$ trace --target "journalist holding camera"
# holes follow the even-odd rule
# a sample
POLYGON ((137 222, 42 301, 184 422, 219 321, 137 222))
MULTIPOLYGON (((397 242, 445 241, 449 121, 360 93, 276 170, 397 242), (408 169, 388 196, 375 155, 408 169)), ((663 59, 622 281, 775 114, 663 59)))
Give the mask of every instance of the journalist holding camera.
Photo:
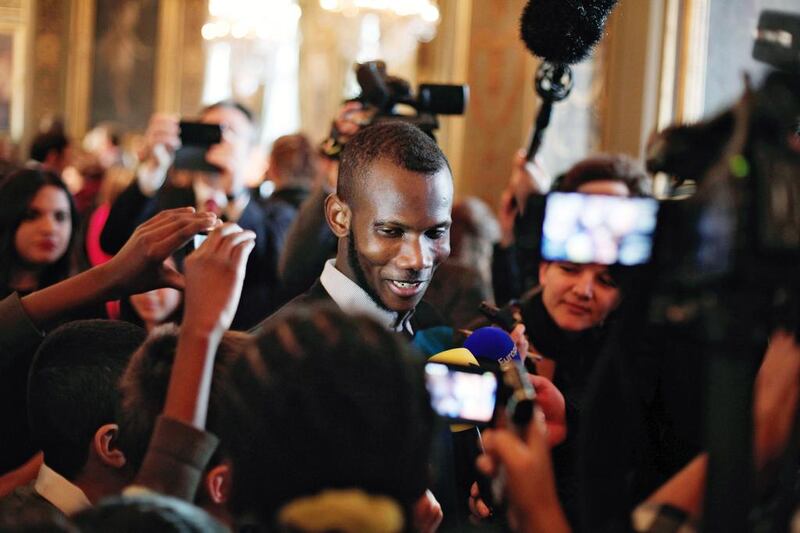
POLYGON ((140 161, 134 182, 115 200, 101 236, 101 245, 109 254, 118 251, 137 225, 163 210, 179 207, 193 207, 199 212, 211 212, 224 221, 235 222, 244 229, 256 232, 256 243, 247 265, 246 287, 234 320, 234 328, 245 329, 251 327, 270 313, 278 303, 277 266, 280 238, 290 221, 285 211, 262 205, 253 198, 245 184, 245 171, 255 145, 255 126, 251 112, 240 104, 230 101, 222 101, 207 107, 201 112, 199 122, 182 121, 172 115, 156 114, 151 117, 145 137, 145 142, 139 154, 140 161))

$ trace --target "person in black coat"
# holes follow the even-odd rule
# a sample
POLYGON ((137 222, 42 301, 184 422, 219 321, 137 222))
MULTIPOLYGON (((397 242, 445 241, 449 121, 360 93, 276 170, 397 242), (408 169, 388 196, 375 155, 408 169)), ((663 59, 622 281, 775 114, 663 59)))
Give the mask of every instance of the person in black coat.
POLYGON ((139 223, 165 209, 193 206, 199 211, 212 211, 224 220, 236 222, 242 228, 256 233, 255 248, 249 257, 244 289, 233 323, 233 329, 248 329, 276 308, 279 302, 278 297, 277 260, 283 235, 291 222, 291 210, 267 208, 252 198, 245 185, 244 167, 251 151, 254 127, 250 111, 234 102, 221 102, 206 108, 201 115, 201 122, 221 125, 223 133, 222 141, 210 147, 205 155, 206 161, 219 168, 219 172, 193 172, 191 182, 185 185, 165 184, 168 170, 174 159, 174 154, 180 143, 178 122, 175 117, 156 114, 151 119, 146 136, 146 145, 140 156, 141 163, 137 171, 137 178, 114 202, 100 240, 102 248, 110 254, 118 251, 139 223))

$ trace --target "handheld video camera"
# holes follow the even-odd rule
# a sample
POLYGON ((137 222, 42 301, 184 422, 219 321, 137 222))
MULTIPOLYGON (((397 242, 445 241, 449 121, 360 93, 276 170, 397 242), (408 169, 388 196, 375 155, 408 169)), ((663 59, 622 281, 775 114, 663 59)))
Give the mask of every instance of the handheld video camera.
POLYGON ((495 423, 502 408, 506 420, 521 431, 525 429, 532 418, 536 394, 528 379, 527 372, 520 362, 511 361, 502 366, 498 373, 477 367, 428 362, 425 366, 426 385, 430 395, 432 407, 438 415, 454 423, 464 423, 485 426, 495 423))
POLYGON ((469 90, 468 85, 428 84, 421 84, 415 95, 407 81, 387 74, 386 65, 383 61, 371 61, 356 65, 356 77, 362 92, 355 100, 375 109, 373 121, 388 120, 401 120, 414 124, 430 135, 439 127, 437 115, 462 115, 468 102, 469 90), (414 114, 404 114, 399 112, 398 106, 407 106, 413 110, 414 114))

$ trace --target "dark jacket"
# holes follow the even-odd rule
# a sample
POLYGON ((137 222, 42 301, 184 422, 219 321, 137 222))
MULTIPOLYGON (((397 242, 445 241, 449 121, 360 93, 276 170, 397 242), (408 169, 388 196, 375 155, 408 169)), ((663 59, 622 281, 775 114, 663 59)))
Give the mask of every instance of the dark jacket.
POLYGON ((324 203, 328 193, 319 188, 311 193, 301 205, 285 237, 285 243, 279 261, 279 274, 282 284, 283 295, 288 300, 307 291, 323 271, 325 262, 336 255, 338 240, 327 225, 324 213, 324 203))
MULTIPOLYGON (((335 305, 334 301, 325 289, 318 278, 307 291, 293 299, 251 329, 249 333, 256 335, 261 331, 280 321, 287 315, 302 307, 313 307, 319 305, 335 305)), ((412 330, 416 332, 425 329, 439 326, 444 323, 437 311, 423 300, 418 304, 410 321, 412 330)))
POLYGON ((555 361, 556 367, 553 382, 565 397, 568 433, 565 441, 552 449, 553 464, 560 501, 574 529, 577 523, 578 509, 578 493, 579 485, 576 472, 576 466, 581 418, 583 411, 591 374, 600 355, 607 337, 608 327, 600 327, 577 333, 569 333, 560 329, 550 316, 542 302, 541 291, 521 302, 521 310, 526 332, 533 347, 546 357, 555 361))

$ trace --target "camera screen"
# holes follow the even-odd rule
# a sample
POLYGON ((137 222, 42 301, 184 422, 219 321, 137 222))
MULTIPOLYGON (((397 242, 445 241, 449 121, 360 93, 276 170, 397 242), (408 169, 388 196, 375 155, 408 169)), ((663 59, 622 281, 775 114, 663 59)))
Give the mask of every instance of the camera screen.
POLYGON ((634 198, 574 193, 552 193, 547 196, 541 243, 541 251, 543 260, 603 264, 638 265, 647 263, 651 256, 659 202, 650 198, 634 198))
POLYGON ((495 407, 497 386, 497 377, 491 372, 466 367, 460 368, 439 363, 427 363, 425 367, 426 379, 426 384, 434 411, 441 416, 453 421, 476 423, 488 423, 492 419, 495 407))

